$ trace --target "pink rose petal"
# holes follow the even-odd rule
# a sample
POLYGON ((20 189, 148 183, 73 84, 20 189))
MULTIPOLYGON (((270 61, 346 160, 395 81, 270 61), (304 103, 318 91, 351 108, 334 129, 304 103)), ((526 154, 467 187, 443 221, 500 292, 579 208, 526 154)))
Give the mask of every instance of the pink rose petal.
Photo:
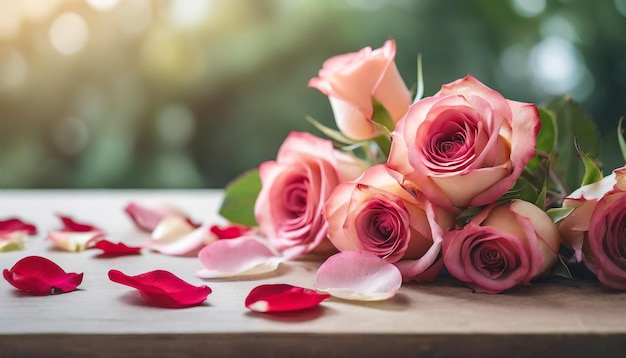
POLYGON ((100 256, 112 257, 128 255, 133 255, 140 254, 142 247, 130 247, 121 242, 115 243, 104 239, 96 242, 92 247, 104 251, 100 256))
POLYGON ((97 227, 90 224, 82 223, 76 221, 70 217, 62 215, 58 215, 64 226, 61 231, 72 232, 102 232, 102 230, 97 227))
POLYGON ((29 236, 27 231, 0 231, 0 252, 4 252, 20 250, 24 249, 25 246, 28 240, 28 236, 29 236))
POLYGON ((133 276, 129 276, 117 270, 109 270, 108 275, 110 280, 117 283, 135 288, 139 291, 145 303, 149 305, 168 308, 184 308, 198 305, 205 301, 208 295, 212 292, 211 288, 205 285, 197 286, 192 285, 176 276, 170 272, 163 270, 156 270, 133 276))
POLYGON ((265 244, 256 238, 248 236, 238 238, 227 240, 219 240, 212 243, 201 250, 198 256, 205 269, 196 272, 196 276, 203 278, 216 278, 259 274, 274 271, 285 258, 278 256, 265 244))
POLYGON ((38 256, 28 256, 18 261, 10 270, 4 269, 3 275, 6 280, 17 289, 28 292, 35 295, 46 295, 55 294, 73 291, 82 282, 83 274, 71 273, 67 273, 55 263, 46 258, 38 256))
POLYGON ((55 246, 61 249, 72 252, 79 252, 91 248, 95 243, 104 238, 104 236, 101 231, 81 232, 59 231, 52 231, 48 233, 47 239, 53 242, 55 246))
POLYGON ((253 311, 266 313, 275 312, 282 312, 302 310, 318 306, 320 302, 331 296, 328 294, 321 294, 310 289, 284 284, 266 284, 254 288, 247 296, 245 302, 245 306, 253 311))
POLYGON ((326 292, 335 297, 350 300, 373 301, 389 299, 396 294, 402 283, 402 276, 397 267, 375 255, 367 252, 351 251, 345 251, 329 257, 319 268, 316 275, 315 288, 319 291, 326 292))
POLYGON ((172 216, 164 219, 160 222, 152 233, 151 238, 145 243, 145 247, 163 254, 175 256, 195 256, 202 248, 215 239, 211 234, 207 225, 196 227, 186 219, 181 217, 172 216))
POLYGON ((160 205, 149 207, 131 201, 124 209, 139 229, 148 232, 154 231, 158 225, 164 218, 173 216, 183 218, 192 226, 197 227, 201 225, 192 222, 188 215, 178 209, 168 205, 160 205))
POLYGON ((219 239, 231 239, 240 237, 245 235, 249 233, 252 229, 246 226, 235 224, 230 224, 225 226, 212 225, 210 228, 211 233, 215 235, 219 239))
POLYGON ((37 228, 33 224, 27 223, 17 218, 10 218, 5 220, 0 221, 0 232, 4 232, 25 231, 29 235, 37 235, 37 228))

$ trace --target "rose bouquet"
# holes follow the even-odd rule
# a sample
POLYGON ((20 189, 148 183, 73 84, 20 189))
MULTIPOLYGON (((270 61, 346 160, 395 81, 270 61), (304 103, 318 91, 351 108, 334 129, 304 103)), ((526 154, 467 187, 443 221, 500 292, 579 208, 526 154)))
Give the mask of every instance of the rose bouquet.
MULTIPOLYGON (((100 227, 60 214, 61 228, 48 232, 47 238, 57 249, 74 252, 97 249, 103 252, 95 257, 141 256, 144 248, 166 255, 196 257, 203 268, 194 272, 200 280, 264 274, 277 269, 285 260, 323 259, 315 275, 314 289, 284 283, 259 285, 245 297, 246 308, 264 313, 306 310, 332 296, 350 300, 381 300, 393 297, 404 282, 436 280, 443 273, 460 280, 477 292, 498 293, 542 279, 573 279, 571 271, 591 274, 609 289, 626 290, 626 165, 604 176, 597 156, 599 136, 589 116, 568 98, 558 98, 543 106, 510 100, 470 75, 442 86, 436 94, 424 98, 419 56, 416 96, 409 91, 395 64, 395 44, 391 39, 378 49, 367 48, 328 59, 308 85, 329 97, 337 129, 330 128, 309 117, 309 121, 327 138, 300 132, 289 133, 275 158, 238 177, 227 187, 219 213, 230 222, 223 226, 193 220, 186 212, 170 205, 146 206, 131 201, 124 209, 139 231, 151 234, 142 247, 109 240, 109 233, 100 227)), ((202 304, 213 289, 204 284, 195 286, 163 268, 132 275, 113 269, 108 271, 109 280, 138 290, 145 304, 168 308, 185 308, 202 304)), ((82 281, 83 273, 68 272, 46 257, 30 255, 3 271, 3 277, 12 286, 33 296, 73 292, 82 281)), ((24 249, 29 236, 37 234, 36 225, 14 218, 0 221, 0 252, 24 249)), ((626 144, 620 120, 617 133, 622 153, 626 159, 626 144)))
MULTIPOLYGON (((395 64, 396 43, 390 39, 380 48, 339 55, 325 61, 317 77, 311 79, 307 85, 328 96, 337 129, 330 128, 309 117, 309 121, 327 138, 305 133, 290 133, 280 148, 276 160, 269 161, 237 178, 228 186, 220 214, 233 223, 251 227, 255 235, 264 239, 286 260, 315 255, 329 258, 319 270, 343 277, 337 285, 351 286, 349 274, 357 265, 364 272, 383 261, 399 272, 403 281, 433 281, 444 270, 478 292, 498 293, 543 277, 570 275, 568 268, 580 262, 590 269, 605 286, 626 290, 626 168, 621 168, 604 178, 597 157, 598 135, 590 118, 569 98, 556 99, 543 107, 508 99, 470 75, 442 86, 436 94, 424 98, 420 60, 416 96, 409 91, 395 64), (362 259, 365 254, 376 259, 362 259)), ((622 152, 626 153, 620 122, 618 131, 622 152)))

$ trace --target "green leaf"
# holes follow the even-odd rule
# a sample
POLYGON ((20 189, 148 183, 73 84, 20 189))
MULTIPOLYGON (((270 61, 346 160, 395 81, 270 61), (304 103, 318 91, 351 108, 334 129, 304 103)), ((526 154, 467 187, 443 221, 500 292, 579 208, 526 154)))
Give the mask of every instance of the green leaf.
POLYGON ((626 133, 626 128, 623 127, 624 117, 621 117, 618 123, 618 128, 617 132, 619 145, 624 159, 626 162, 626 141, 625 137, 626 133))
POLYGON ((422 68, 422 57, 421 53, 418 53, 417 60, 417 90, 416 95, 414 101, 414 103, 418 101, 423 97, 424 91, 423 73, 422 68))
POLYGON ((474 206, 466 209, 457 215, 456 220, 456 222, 458 226, 462 227, 468 224, 474 216, 480 212, 484 207, 478 206, 474 206))
POLYGON ((602 179, 603 175, 601 170, 591 158, 585 153, 583 151, 579 144, 577 139, 575 137, 575 147, 584 165, 585 172, 582 180, 581 185, 582 186, 596 182, 602 179))
POLYGON ((545 211, 546 201, 547 195, 548 181, 546 176, 546 180, 534 204, 541 209, 545 211))
POLYGON ((254 215, 254 208, 256 200, 261 189, 261 182, 258 169, 253 169, 244 173, 236 178, 227 185, 225 191, 225 196, 219 211, 219 214, 231 222, 240 224, 251 227, 258 225, 254 215))
POLYGON ((340 132, 336 130, 330 128, 322 124, 311 117, 307 115, 306 119, 325 135, 332 140, 341 144, 348 145, 353 145, 357 142, 347 137, 340 132))
POLYGON ((541 121, 541 128, 538 134, 536 147, 537 151, 540 151, 547 154, 551 153, 556 145, 557 134, 557 130, 554 113, 550 110, 546 108, 539 108, 540 117, 541 121))
POLYGON ((391 146, 391 137, 387 134, 382 134, 374 139, 383 156, 383 164, 387 159, 389 155, 391 146))
POLYGON ((386 109, 381 103, 374 99, 373 98, 374 113, 372 119, 373 122, 378 124, 385 128, 387 132, 393 131, 395 127, 395 123, 386 109))
POLYGON ((552 208, 548 210, 547 209, 546 213, 552 220, 555 224, 557 224, 568 216, 574 209, 575 208, 552 208))
POLYGON ((585 174, 584 166, 574 148, 574 137, 578 140, 580 146, 586 150, 588 157, 593 158, 597 157, 599 149, 599 135, 595 124, 589 115, 576 103, 568 95, 554 100, 548 104, 547 109, 554 114, 556 126, 556 145, 552 152, 557 155, 551 156, 555 158, 551 165, 558 176, 563 179, 565 186, 565 191, 570 192, 572 188, 578 187, 585 174))
POLYGON ((538 194, 538 190, 533 184, 523 177, 519 177, 512 188, 500 197, 497 201, 509 201, 515 199, 519 199, 533 203, 537 202, 538 194))
POLYGON ((555 277, 570 280, 574 279, 567 265, 563 259, 563 258, 560 254, 557 261, 552 268, 548 276, 551 277, 555 277))

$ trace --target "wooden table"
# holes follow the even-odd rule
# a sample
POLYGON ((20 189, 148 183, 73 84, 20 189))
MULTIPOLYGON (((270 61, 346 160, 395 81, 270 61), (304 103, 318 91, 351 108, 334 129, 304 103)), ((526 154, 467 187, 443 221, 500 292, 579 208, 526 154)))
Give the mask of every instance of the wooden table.
POLYGON ((204 281, 194 276, 195 270, 202 268, 197 258, 172 257, 146 251, 142 255, 112 258, 96 258, 98 250, 73 253, 54 250, 50 242, 45 240, 46 232, 59 228, 60 222, 54 214, 65 214, 103 228, 111 241, 122 241, 130 245, 140 245, 149 235, 139 232, 123 211, 124 206, 131 200, 148 205, 164 202, 183 208, 198 221, 223 223, 217 212, 223 192, 216 190, 190 190, 184 191, 142 190, 40 190, 0 191, 0 219, 16 216, 36 224, 40 233, 31 238, 26 250, 0 253, 0 269, 9 268, 21 258, 30 255, 40 255, 52 259, 67 271, 84 273, 84 279, 77 292, 41 297, 25 295, 3 281, 0 285, 0 357, 142 356, 157 357, 205 356, 268 357, 278 356, 429 357, 463 356, 467 357, 626 356, 626 293, 609 292, 594 281, 581 281, 575 286, 540 283, 496 295, 476 294, 453 279, 445 278, 433 284, 405 284, 393 299, 380 302, 356 303, 334 299, 325 300, 319 308, 297 314, 272 315, 253 313, 244 307, 244 299, 252 288, 263 283, 286 283, 312 288, 317 261, 300 261, 283 264, 276 273, 250 279, 204 281), (214 290, 201 306, 184 309, 167 309, 144 306, 133 289, 108 281, 108 269, 117 269, 132 275, 163 268, 196 285, 206 283, 214 290))

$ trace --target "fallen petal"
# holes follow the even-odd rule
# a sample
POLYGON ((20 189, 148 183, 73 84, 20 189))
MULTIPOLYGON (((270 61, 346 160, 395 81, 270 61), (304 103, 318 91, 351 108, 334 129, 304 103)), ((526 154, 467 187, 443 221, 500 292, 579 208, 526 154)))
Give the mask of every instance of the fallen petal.
POLYGON ((38 256, 28 256, 18 261, 10 270, 4 269, 3 274, 4 278, 13 286, 18 289, 36 295, 46 295, 55 294, 73 291, 82 282, 83 274, 71 273, 66 273, 62 268, 52 261, 46 258, 38 256))
POLYGON ((207 285, 196 286, 192 285, 181 279, 175 275, 165 270, 156 270, 133 276, 129 276, 117 270, 109 270, 108 275, 110 280, 117 283, 135 288, 139 291, 145 303, 149 305, 168 308, 184 308, 198 305, 202 303, 212 291, 207 285))
POLYGON ((247 236, 238 238, 227 240, 218 240, 205 247, 199 252, 198 256, 205 269, 196 271, 196 276, 203 278, 218 278, 261 274, 276 270, 280 263, 286 259, 275 254, 270 247, 265 244, 255 237, 247 236))
POLYGON ((191 225, 195 227, 201 226, 192 221, 187 214, 178 209, 168 205, 161 205, 149 207, 131 201, 125 208, 125 211, 139 229, 148 232, 154 231, 160 222, 167 217, 179 217, 184 219, 191 225))
POLYGON ((37 230, 35 225, 25 222, 17 218, 10 218, 5 220, 0 221, 0 232, 4 232, 25 231, 29 235, 37 235, 37 230))
POLYGON ((92 232, 97 231, 102 232, 102 230, 95 226, 89 224, 83 223, 78 222, 68 216, 61 215, 57 215, 62 222, 64 226, 61 231, 76 232, 92 232))
POLYGON ((306 309, 314 307, 330 296, 329 294, 319 293, 313 290, 287 284, 265 284, 254 288, 248 295, 245 301, 245 306, 251 310, 264 313, 294 311, 306 309))
POLYGON ((4 252, 15 251, 24 249, 29 235, 27 231, 0 231, 0 252, 4 252))
POLYGON ((215 235, 218 240, 225 239, 232 239, 240 237, 250 233, 251 229, 250 227, 245 226, 237 224, 231 224, 224 226, 212 225, 210 228, 211 233, 215 235))
POLYGON ((100 256, 114 257, 116 256, 133 255, 139 254, 142 248, 143 247, 130 247, 121 242, 115 243, 103 239, 96 242, 92 247, 102 250, 103 252, 100 256))
POLYGON ((100 240, 104 239, 104 235, 100 231, 84 232, 56 231, 52 231, 48 233, 47 239, 53 242, 55 246, 66 251, 75 252, 80 252, 92 247, 100 240))
POLYGON ((150 249, 167 255, 178 256, 193 256, 197 255, 199 251, 214 239, 206 225, 197 227, 190 223, 185 218, 177 217, 167 217, 160 222, 151 235, 151 239, 146 242, 144 246, 150 249))
POLYGON ((371 253, 354 251, 344 251, 329 257, 319 268, 316 275, 315 288, 319 291, 326 292, 335 297, 349 300, 372 301, 389 299, 396 294, 402 283, 402 277, 400 271, 392 264, 371 253))

